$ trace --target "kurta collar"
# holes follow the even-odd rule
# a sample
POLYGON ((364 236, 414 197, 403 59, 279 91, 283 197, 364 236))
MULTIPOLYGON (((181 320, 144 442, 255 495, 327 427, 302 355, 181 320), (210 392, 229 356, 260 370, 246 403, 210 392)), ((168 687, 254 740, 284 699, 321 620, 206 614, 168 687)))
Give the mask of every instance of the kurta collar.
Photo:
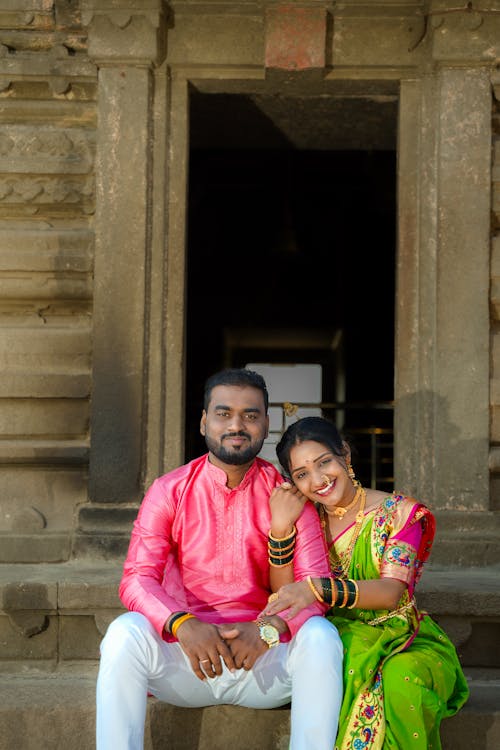
POLYGON ((227 475, 224 470, 210 462, 207 453, 206 460, 206 466, 209 473, 217 484, 222 485, 227 491, 242 490, 245 488, 252 479, 258 470, 257 459, 255 459, 253 463, 247 471, 238 486, 234 488, 227 487, 227 475))

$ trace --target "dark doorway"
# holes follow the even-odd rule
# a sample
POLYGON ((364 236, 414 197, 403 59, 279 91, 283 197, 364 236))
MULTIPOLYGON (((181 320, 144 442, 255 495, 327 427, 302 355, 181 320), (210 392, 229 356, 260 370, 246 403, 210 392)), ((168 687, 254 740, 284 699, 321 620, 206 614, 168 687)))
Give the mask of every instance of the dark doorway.
MULTIPOLYGON (((342 127, 327 124, 334 113, 310 109, 310 137, 305 137, 305 123, 301 121, 301 148, 297 148, 288 132, 284 132, 247 97, 202 95, 193 97, 191 112, 192 141, 189 182, 186 461, 206 450, 198 431, 204 379, 228 363, 224 337, 230 329, 342 330, 347 403, 353 406, 345 412, 345 428, 357 444, 365 468, 364 481, 369 484, 370 447, 363 436, 368 428, 378 427, 391 433, 394 368, 394 323, 396 208, 395 103, 384 110, 384 116, 371 104, 385 128, 378 149, 374 116, 366 117, 365 128, 373 127, 369 138, 363 138, 359 127, 352 127, 352 143, 347 138, 348 118, 361 115, 351 104, 351 115, 342 100, 342 127), (370 148, 358 147, 369 142, 370 148)), ((229 364, 238 367, 254 361, 269 361, 269 352, 250 347, 240 349, 229 364)), ((325 354, 308 347, 296 361, 320 363, 325 354)), ((335 402, 334 385, 326 378, 322 401, 335 402)), ((273 353, 273 362, 289 362, 291 353, 285 349, 273 353)), ((306 102, 300 99, 300 112, 307 112, 306 102)), ((393 467, 386 467, 388 481, 393 467)))

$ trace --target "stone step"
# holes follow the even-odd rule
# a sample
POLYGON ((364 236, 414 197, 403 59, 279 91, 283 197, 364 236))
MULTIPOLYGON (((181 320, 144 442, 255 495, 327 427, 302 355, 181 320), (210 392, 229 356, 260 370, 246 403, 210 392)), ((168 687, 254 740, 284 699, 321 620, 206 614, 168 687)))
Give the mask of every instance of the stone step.
MULTIPOLYGON (((8 675, 0 683, 0 750, 92 750, 95 746, 94 736, 95 714, 94 698, 96 667, 82 671, 66 671, 48 675, 8 675)), ((238 750, 287 750, 289 735, 289 708, 258 710, 229 706, 210 707, 203 709, 180 709, 149 698, 144 750, 164 748, 171 750, 224 750, 229 747, 238 750)), ((471 689, 470 700, 458 715, 443 721, 441 731, 444 750, 497 750, 500 733, 500 670, 469 670, 467 674, 471 689)))
MULTIPOLYGON (((28 564, 33 563, 56 563, 77 559, 111 561, 121 561, 127 552, 132 524, 138 509, 138 504, 96 504, 88 503, 79 507, 76 528, 52 532, 46 528, 0 532, 0 563, 28 564)), ((436 511, 437 531, 431 558, 434 564, 445 567, 485 567, 500 564, 500 511, 444 511, 436 511)), ((34 524, 34 520, 26 516, 23 522, 34 524)))
MULTIPOLYGON (((99 643, 110 621, 123 611, 117 592, 122 566, 115 562, 93 562, 80 560, 58 565, 0 565, 0 642, 2 646, 0 662, 6 670, 15 671, 31 666, 50 671, 62 664, 97 660, 99 643)), ((490 666, 500 667, 500 571, 498 567, 463 569, 444 569, 428 566, 417 589, 418 607, 429 612, 447 631, 455 644, 464 665, 473 667, 490 666)))
POLYGON ((437 529, 431 556, 432 564, 444 567, 483 567, 500 565, 500 511, 441 511, 435 512, 437 529))

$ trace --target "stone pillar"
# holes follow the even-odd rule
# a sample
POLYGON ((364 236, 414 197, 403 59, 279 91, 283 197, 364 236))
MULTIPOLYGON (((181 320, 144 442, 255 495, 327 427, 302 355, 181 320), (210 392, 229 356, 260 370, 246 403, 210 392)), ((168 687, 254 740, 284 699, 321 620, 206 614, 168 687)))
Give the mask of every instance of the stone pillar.
POLYGON ((89 492, 93 503, 125 503, 137 500, 142 493, 141 476, 143 465, 143 436, 146 426, 147 340, 151 231, 153 89, 155 83, 151 68, 164 57, 164 35, 166 27, 162 0, 125 0, 107 5, 97 0, 83 0, 82 18, 89 31, 89 56, 98 67, 98 136, 96 170, 95 272, 92 398, 89 492))
POLYGON ((443 65, 439 72, 420 81, 402 81, 401 90, 400 151, 400 208, 396 348, 396 486, 440 508, 489 510, 488 454, 489 450, 489 220, 491 181, 491 89, 488 70, 482 67, 466 69, 443 65))

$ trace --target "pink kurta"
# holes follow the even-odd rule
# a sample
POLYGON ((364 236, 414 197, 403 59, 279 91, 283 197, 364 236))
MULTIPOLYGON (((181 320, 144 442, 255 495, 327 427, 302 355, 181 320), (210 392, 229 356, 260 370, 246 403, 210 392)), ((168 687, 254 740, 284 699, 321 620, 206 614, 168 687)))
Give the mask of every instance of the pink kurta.
MULTIPOLYGON (((271 520, 269 497, 272 489, 284 480, 272 464, 257 458, 238 486, 232 490, 226 486, 226 473, 208 461, 205 455, 157 479, 146 494, 135 522, 120 588, 121 599, 128 609, 142 613, 150 620, 160 635, 165 636, 163 629, 166 621, 173 612, 188 611, 206 622, 217 624, 254 620, 266 605, 270 592, 267 541, 271 520)), ((298 530, 294 562, 294 578, 299 581, 307 576, 326 576, 330 574, 326 548, 317 513, 308 501, 296 525, 298 530)), ((313 615, 324 614, 325 608, 317 601, 288 622, 292 637, 303 622, 313 615)))

